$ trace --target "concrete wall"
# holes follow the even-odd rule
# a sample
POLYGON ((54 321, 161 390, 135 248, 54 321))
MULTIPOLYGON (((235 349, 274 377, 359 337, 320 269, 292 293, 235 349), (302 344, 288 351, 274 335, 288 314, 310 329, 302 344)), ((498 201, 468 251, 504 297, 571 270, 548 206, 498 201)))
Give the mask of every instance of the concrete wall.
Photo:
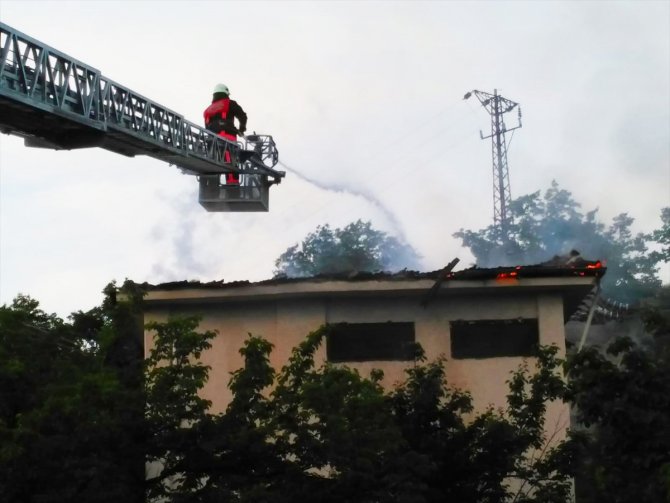
MULTIPOLYGON (((425 308, 421 307, 416 296, 381 297, 376 296, 358 297, 349 296, 325 298, 314 297, 297 299, 283 298, 254 301, 218 303, 172 309, 173 314, 197 314, 204 317, 199 330, 214 330, 219 333, 212 343, 212 349, 203 355, 202 361, 212 367, 210 378, 203 391, 204 396, 212 401, 214 411, 223 411, 231 396, 227 386, 231 372, 241 367, 243 363, 239 350, 248 334, 262 336, 275 345, 270 361, 277 371, 286 363, 292 349, 302 341, 307 334, 325 323, 348 322, 352 323, 393 321, 400 322, 414 322, 416 339, 423 347, 430 361, 442 355, 447 358, 446 373, 450 385, 472 392, 476 410, 482 410, 489 406, 504 407, 509 375, 523 363, 522 357, 512 357, 477 359, 451 359, 449 321, 454 320, 471 320, 533 318, 538 319, 541 344, 555 344, 559 347, 561 355, 565 354, 565 340, 562 297, 559 293, 535 293, 498 295, 468 295, 437 298, 425 308)), ((410 362, 366 362, 349 364, 366 376, 374 367, 385 372, 384 385, 389 387, 404 378, 404 370, 410 362)), ((569 420, 568 408, 562 404, 551 404, 547 422, 548 434, 558 429, 560 438, 569 420)), ((170 313, 168 309, 155 306, 147 310, 144 321, 165 321, 170 313)), ((325 362, 326 354, 325 345, 318 350, 316 362, 325 362)), ((147 353, 152 346, 151 333, 146 333, 145 346, 147 353)))

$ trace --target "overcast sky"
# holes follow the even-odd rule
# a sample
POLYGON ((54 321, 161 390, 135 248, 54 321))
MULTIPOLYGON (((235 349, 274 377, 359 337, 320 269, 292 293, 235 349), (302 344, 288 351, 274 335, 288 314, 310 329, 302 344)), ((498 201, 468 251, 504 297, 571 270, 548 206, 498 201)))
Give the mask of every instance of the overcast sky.
POLYGON ((128 158, 103 150, 55 151, 26 148, 20 138, 0 134, 0 304, 9 303, 19 291, 38 299, 45 310, 62 316, 100 304, 102 288, 110 281, 257 280, 271 278, 275 258, 321 223, 339 227, 361 218, 411 244, 423 258, 423 270, 436 270, 458 256, 466 268, 474 259, 451 234, 461 228, 480 229, 493 222, 491 145, 479 138, 480 128, 488 135, 489 116, 476 100, 462 101, 463 94, 473 89, 499 93, 522 105, 524 127, 516 132, 508 156, 513 197, 548 188, 553 178, 588 210, 599 208, 599 219, 606 223, 623 211, 635 217, 636 232, 660 227, 660 208, 670 205, 670 1, 593 2, 236 2, 122 1, 49 2, 0 0, 0 21, 94 67, 108 77, 200 124, 214 85, 222 81, 249 115, 248 129, 274 135, 283 162, 292 169, 281 184, 270 189, 270 213, 207 213, 197 202, 197 179, 152 158, 128 158))

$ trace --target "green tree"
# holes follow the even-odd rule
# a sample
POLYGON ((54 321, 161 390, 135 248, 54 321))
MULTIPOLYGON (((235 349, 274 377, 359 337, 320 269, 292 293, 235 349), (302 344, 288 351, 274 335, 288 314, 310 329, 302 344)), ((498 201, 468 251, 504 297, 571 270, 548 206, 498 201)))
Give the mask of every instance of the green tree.
POLYGON ((318 226, 314 232, 308 234, 302 243, 291 246, 275 261, 275 275, 284 275, 290 277, 302 277, 356 271, 374 272, 388 270, 399 270, 405 268, 417 268, 419 256, 409 245, 402 243, 396 238, 372 228, 371 223, 359 220, 341 228, 331 229, 329 225, 318 226))
POLYGON ((577 487, 580 502, 588 503, 645 501, 651 503, 668 502, 670 498, 670 361, 667 351, 656 351, 633 344, 630 339, 618 339, 612 343, 605 355, 594 348, 588 348, 570 358, 568 364, 571 379, 569 397, 576 407, 579 422, 589 429, 581 435, 583 443, 579 458, 581 466, 577 487))
POLYGON ((403 456, 419 469, 412 472, 419 481, 421 502, 460 501, 495 502, 510 500, 529 502, 533 501, 562 502, 569 500, 571 465, 571 444, 554 442, 544 434, 544 418, 548 401, 562 398, 565 388, 559 370, 560 361, 556 357, 556 347, 540 349, 533 372, 525 365, 512 374, 509 383, 510 389, 505 410, 490 409, 473 416, 472 398, 468 393, 450 389, 445 380, 443 360, 412 367, 407 370, 408 379, 391 393, 394 415, 397 419, 407 445, 407 451, 403 456))
POLYGON ((228 388, 233 392, 233 397, 224 414, 212 416, 203 432, 204 448, 206 463, 200 465, 206 469, 202 476, 205 483, 193 501, 234 501, 254 503, 291 501, 291 495, 281 490, 289 476, 276 441, 272 423, 273 406, 266 389, 274 383, 275 373, 268 360, 273 345, 259 337, 250 336, 240 352, 244 359, 244 366, 232 373, 228 388))
MULTIPOLYGON (((376 370, 367 378, 347 366, 328 364, 317 366, 313 355, 331 329, 323 327, 312 333, 293 352, 287 364, 276 374, 268 363, 272 346, 260 337, 250 336, 241 351, 245 366, 233 373, 229 386, 234 395, 225 413, 212 415, 206 411, 207 402, 196 401, 196 388, 205 383, 207 368, 197 363, 197 354, 207 347, 209 335, 195 333, 195 319, 152 326, 160 340, 168 331, 174 335, 157 344, 150 368, 160 369, 160 381, 169 375, 168 396, 185 377, 184 391, 157 409, 167 410, 169 442, 159 441, 166 449, 154 458, 165 464, 160 479, 161 490, 150 493, 174 501, 288 502, 301 501, 368 503, 376 502, 499 501, 512 496, 519 501, 565 502, 569 489, 570 460, 565 444, 548 451, 543 419, 546 401, 560 397, 564 387, 554 349, 540 350, 536 369, 522 368, 512 376, 507 410, 489 410, 473 417, 470 395, 450 389, 445 381, 443 360, 425 364, 419 350, 416 364, 407 370, 407 380, 389 393, 381 385, 382 372, 376 370), (185 349, 180 363, 175 367, 174 346, 185 349), (542 450, 541 456, 526 456, 532 450, 542 450), (509 484, 511 478, 518 481, 516 488, 509 484)), ((154 383, 148 393, 151 406, 154 383)))
MULTIPOLYGON (((17 502, 142 501, 144 484, 144 457, 142 420, 143 402, 141 387, 135 386, 131 371, 112 358, 115 348, 126 345, 124 341, 136 337, 136 333, 119 333, 112 328, 112 319, 121 320, 125 315, 111 302, 104 308, 74 314, 69 322, 43 312, 36 301, 25 296, 18 296, 11 305, 0 307, 0 492, 4 501, 17 502)), ((141 362, 141 353, 134 357, 141 362)))
POLYGON ((670 352, 670 285, 663 285, 656 293, 653 297, 645 299, 642 305, 640 314, 647 332, 653 337, 656 350, 661 353, 670 352))
POLYGON ((199 361, 202 352, 212 347, 210 341, 216 334, 210 331, 201 333, 196 331, 200 320, 196 317, 173 317, 164 323, 152 322, 146 325, 146 329, 154 333, 152 349, 146 363, 146 395, 147 461, 151 463, 148 476, 148 498, 169 498, 173 501, 180 501, 201 489, 203 473, 201 456, 204 452, 203 446, 206 440, 202 438, 212 418, 208 411, 211 402, 198 395, 208 378, 209 367, 199 361))
MULTIPOLYGON (((461 229, 453 235, 461 239, 464 246, 470 249, 480 267, 492 267, 508 265, 528 265, 541 263, 549 260, 556 255, 564 255, 576 248, 585 258, 605 260, 608 271, 602 282, 604 294, 619 301, 630 303, 653 293, 661 285, 657 275, 657 266, 660 256, 649 253, 647 249, 647 236, 641 233, 633 235, 631 229, 634 219, 625 213, 615 216, 609 228, 596 220, 597 209, 585 213, 580 212, 580 204, 574 200, 571 193, 563 189, 554 181, 542 197, 540 191, 517 198, 509 205, 510 223, 507 233, 503 235, 500 226, 492 226, 477 231, 461 229)), ((660 230, 658 236, 662 239, 660 230)))
POLYGON ((383 374, 374 371, 369 379, 362 376, 355 370, 327 363, 317 368, 314 361, 314 353, 329 332, 329 327, 322 327, 307 336, 306 340, 293 351, 288 363, 278 375, 276 388, 272 394, 275 442, 287 467, 288 476, 284 478, 282 493, 291 495, 293 501, 350 502, 376 502, 409 501, 415 486, 401 474, 402 437, 393 419, 388 400, 380 383, 383 374))
POLYGON ((651 256, 655 260, 668 263, 670 260, 670 207, 666 207, 662 209, 661 213, 662 227, 652 232, 652 233, 646 237, 651 241, 658 244, 660 246, 660 250, 652 252, 651 256))

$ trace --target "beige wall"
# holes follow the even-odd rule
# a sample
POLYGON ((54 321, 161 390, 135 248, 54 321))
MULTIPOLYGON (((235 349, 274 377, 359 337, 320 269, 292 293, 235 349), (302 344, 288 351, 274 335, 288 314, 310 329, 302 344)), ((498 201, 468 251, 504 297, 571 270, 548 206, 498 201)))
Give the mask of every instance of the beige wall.
MULTIPOLYGON (((212 341, 212 349, 202 356, 203 363, 211 366, 210 378, 203 391, 204 396, 213 402, 213 411, 223 411, 231 396, 227 386, 231 372, 241 367, 243 362, 239 352, 248 333, 262 336, 275 345, 270 362, 278 370, 286 363, 292 349, 301 342, 308 333, 325 323, 407 321, 415 323, 416 340, 423 346, 429 361, 443 355, 447 358, 446 373, 450 385, 472 392, 477 411, 490 405, 497 407, 504 406, 509 374, 523 362, 521 357, 451 360, 449 320, 471 320, 525 318, 538 318, 541 344, 557 344, 563 356, 565 351, 562 296, 558 293, 501 294, 491 295, 453 296, 437 298, 425 308, 421 307, 416 296, 376 297, 344 297, 295 299, 283 298, 255 301, 214 303, 203 306, 172 308, 172 313, 201 315, 203 319, 199 330, 217 330, 218 336, 212 341)), ((381 368, 385 374, 384 385, 390 386, 404 378, 404 370, 409 362, 366 362, 350 364, 366 376, 372 368, 381 368)), ((547 424, 549 434, 558 426, 562 433, 568 422, 568 410, 564 404, 551 404, 547 424)), ((168 315, 168 309, 149 305, 144 321, 164 321, 168 315)), ((325 347, 320 347, 316 362, 325 362, 325 347)), ((151 333, 145 335, 145 347, 148 353, 151 347, 151 333)))

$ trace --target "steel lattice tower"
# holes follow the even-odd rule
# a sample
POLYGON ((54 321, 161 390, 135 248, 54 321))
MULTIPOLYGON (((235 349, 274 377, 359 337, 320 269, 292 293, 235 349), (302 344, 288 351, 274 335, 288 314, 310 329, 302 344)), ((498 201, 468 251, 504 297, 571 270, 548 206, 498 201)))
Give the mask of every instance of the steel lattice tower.
POLYGON ((491 134, 485 137, 480 130, 481 139, 492 139, 493 200, 494 206, 494 224, 500 227, 503 232, 503 236, 507 236, 508 220, 508 210, 511 199, 511 195, 507 151, 508 145, 505 134, 521 127, 521 110, 519 104, 501 96, 494 89, 494 94, 474 90, 465 94, 464 99, 468 99, 474 94, 491 117, 491 134), (518 111, 518 125, 512 128, 507 128, 502 117, 506 113, 511 112, 515 107, 518 111))

